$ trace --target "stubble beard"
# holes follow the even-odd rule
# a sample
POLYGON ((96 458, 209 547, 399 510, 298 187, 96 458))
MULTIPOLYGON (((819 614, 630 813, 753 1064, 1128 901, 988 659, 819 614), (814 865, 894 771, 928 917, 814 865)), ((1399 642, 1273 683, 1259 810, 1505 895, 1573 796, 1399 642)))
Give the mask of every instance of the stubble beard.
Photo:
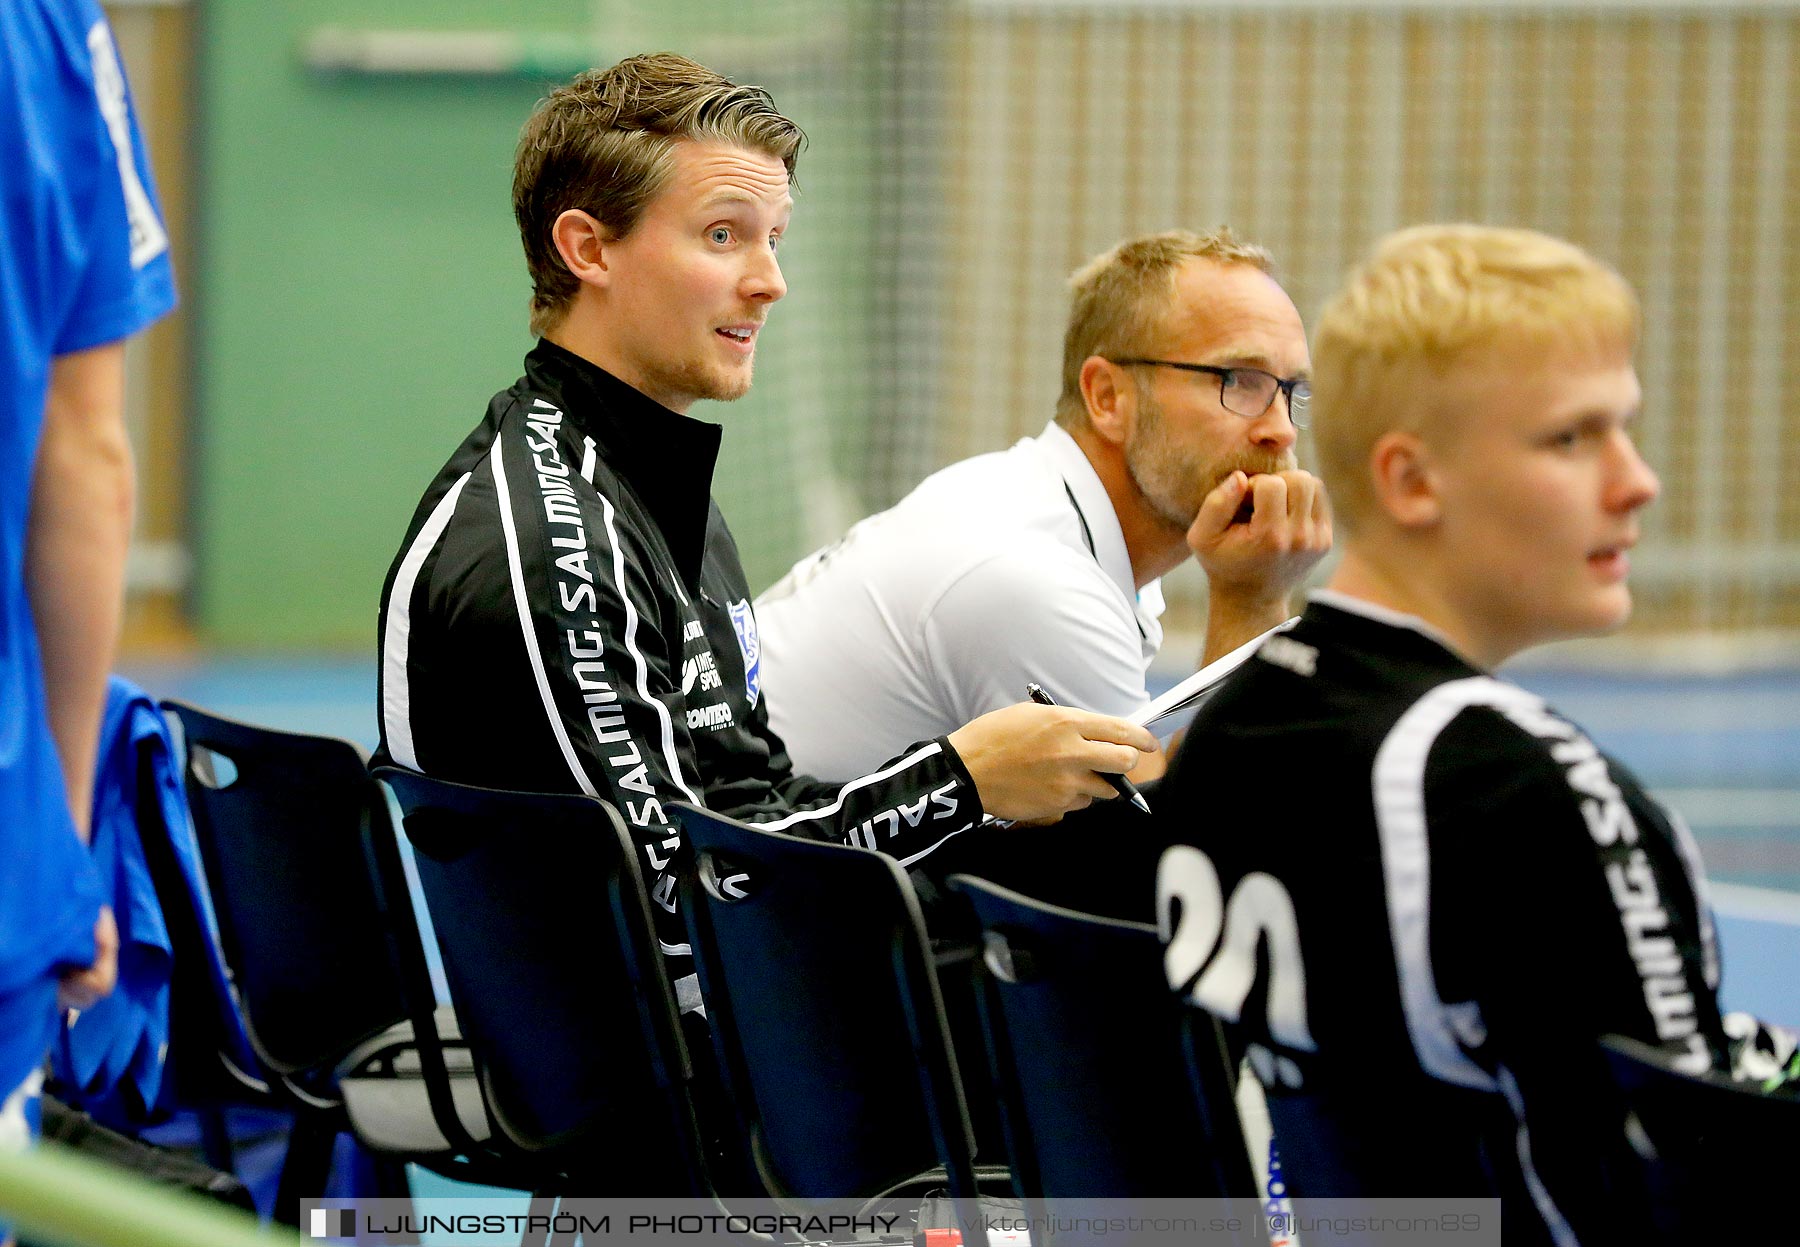
POLYGON ((1125 451, 1127 473, 1150 511, 1176 533, 1185 534, 1194 522, 1206 497, 1234 471, 1242 470, 1250 475, 1281 472, 1297 466, 1292 452, 1274 454, 1247 447, 1222 458, 1208 460, 1174 447, 1166 433, 1164 413, 1159 402, 1146 389, 1139 389, 1138 421, 1125 451))
POLYGON ((672 366, 658 379, 662 392, 681 396, 689 403, 702 400, 728 402, 741 398, 750 390, 753 377, 753 363, 741 369, 724 370, 709 366, 701 360, 687 360, 672 366))

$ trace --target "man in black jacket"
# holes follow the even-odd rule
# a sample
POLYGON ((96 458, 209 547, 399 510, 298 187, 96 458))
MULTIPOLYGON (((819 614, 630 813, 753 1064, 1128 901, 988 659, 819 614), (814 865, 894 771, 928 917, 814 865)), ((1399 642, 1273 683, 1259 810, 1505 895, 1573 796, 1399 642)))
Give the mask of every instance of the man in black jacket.
MULTIPOLYGON (((1633 363, 1639 308, 1624 280, 1576 246, 1529 231, 1438 225, 1389 237, 1323 313, 1313 349, 1319 455, 1343 539, 1341 564, 1290 632, 1272 637, 1199 714, 1192 736, 1207 747, 1176 757, 1156 806, 1173 841, 1157 879, 1172 987, 1233 1023, 1264 1085, 1291 1195, 1502 1196, 1507 1241, 1566 1244, 1623 1241, 1623 1210, 1605 1196, 1597 1142, 1613 1137, 1596 1117, 1601 1034, 1621 1033, 1658 1046, 1684 1070, 1728 1069, 1755 1021, 1720 1017, 1718 958, 1696 850, 1680 818, 1540 698, 1491 672, 1536 643, 1615 629, 1629 614, 1628 556, 1659 483, 1632 443, 1641 394, 1633 363), (1291 776, 1279 793, 1217 776, 1291 776)), ((1768 1039, 1785 1061, 1792 1042, 1768 1039)))
POLYGON ((791 212, 789 186, 802 135, 759 88, 738 86, 683 57, 637 56, 554 91, 527 123, 515 164, 514 205, 534 283, 532 330, 540 336, 522 378, 498 396, 425 493, 386 583, 381 611, 381 759, 454 780, 520 790, 585 792, 615 804, 636 837, 683 1010, 699 1005, 675 904, 673 864, 682 842, 668 803, 690 801, 793 834, 863 845, 911 862, 984 818, 1044 820, 1114 794, 1096 771, 1125 772, 1157 744, 1142 728, 1104 715, 1025 704, 993 712, 946 736, 917 743, 868 776, 831 785, 796 774, 766 717, 751 596, 731 534, 709 494, 721 431, 684 415, 696 399, 734 400, 749 388, 758 331, 786 288, 774 254, 791 212))

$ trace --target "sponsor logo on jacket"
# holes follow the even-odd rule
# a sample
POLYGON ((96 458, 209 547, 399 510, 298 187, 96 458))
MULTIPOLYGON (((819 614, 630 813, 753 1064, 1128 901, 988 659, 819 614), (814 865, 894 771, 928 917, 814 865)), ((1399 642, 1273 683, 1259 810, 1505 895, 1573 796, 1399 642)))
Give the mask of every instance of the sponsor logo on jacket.
POLYGON ((749 704, 753 709, 759 700, 760 690, 760 643, 757 622, 750 602, 746 599, 728 604, 728 609, 744 661, 746 691, 749 704))

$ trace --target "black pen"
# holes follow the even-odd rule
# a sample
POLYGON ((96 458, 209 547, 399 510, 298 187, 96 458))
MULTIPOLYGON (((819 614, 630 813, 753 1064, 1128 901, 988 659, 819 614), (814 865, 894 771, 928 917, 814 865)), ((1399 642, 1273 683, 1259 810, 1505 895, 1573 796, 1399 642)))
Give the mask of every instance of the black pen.
MULTIPOLYGON (((1151 812, 1146 800, 1138 789, 1124 774, 1112 772, 1096 772, 1117 791, 1120 796, 1128 799, 1131 804, 1147 815, 1151 812)), ((1027 690, 1030 700, 1041 705, 1054 706, 1058 704, 1045 689, 1036 683, 1027 683, 1027 690)))

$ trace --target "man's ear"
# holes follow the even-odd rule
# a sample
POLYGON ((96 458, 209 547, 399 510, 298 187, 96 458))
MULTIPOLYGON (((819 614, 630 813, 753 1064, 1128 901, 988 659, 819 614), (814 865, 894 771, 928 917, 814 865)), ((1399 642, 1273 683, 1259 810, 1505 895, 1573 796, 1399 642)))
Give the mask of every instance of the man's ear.
POLYGON ((1090 424, 1101 439, 1118 446, 1124 446, 1130 437, 1136 416, 1136 390, 1125 369, 1098 355, 1091 355, 1083 363, 1078 377, 1090 424))
POLYGON ((1430 449, 1418 435, 1404 431, 1389 431, 1378 438, 1370 452, 1369 465, 1372 486, 1378 503, 1396 523, 1405 528, 1422 528, 1437 524, 1442 514, 1441 497, 1430 449))
POLYGON ((577 209, 567 209, 558 216, 552 227, 552 241, 569 272, 585 285, 604 287, 609 279, 608 258, 604 249, 611 240, 609 233, 599 221, 587 212, 577 209))

